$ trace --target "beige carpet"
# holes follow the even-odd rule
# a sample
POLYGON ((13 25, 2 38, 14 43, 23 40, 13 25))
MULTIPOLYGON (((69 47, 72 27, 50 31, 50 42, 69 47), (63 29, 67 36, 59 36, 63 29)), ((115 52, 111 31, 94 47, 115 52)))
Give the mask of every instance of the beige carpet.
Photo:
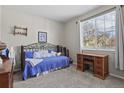
POLYGON ((21 80, 21 75, 20 73, 16 73, 14 76, 14 87, 19 88, 116 88, 121 87, 119 88, 124 88, 124 80, 120 79, 110 76, 107 77, 106 80, 102 80, 93 76, 92 73, 88 72, 83 72, 77 71, 75 67, 73 66, 70 67, 65 69, 58 70, 53 72, 51 72, 45 75, 41 75, 37 77, 29 78, 28 80, 24 81, 21 80))

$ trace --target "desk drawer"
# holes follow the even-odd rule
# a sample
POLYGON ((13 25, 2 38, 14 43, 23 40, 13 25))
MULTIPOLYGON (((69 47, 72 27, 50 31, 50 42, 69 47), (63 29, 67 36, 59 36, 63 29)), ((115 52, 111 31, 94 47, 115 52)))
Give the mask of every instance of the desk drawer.
POLYGON ((83 65, 83 62, 79 61, 77 61, 77 64, 82 65, 83 65))
POLYGON ((95 67, 102 67, 103 66, 103 62, 96 62, 95 65, 95 67))
POLYGON ((77 59, 78 62, 82 62, 84 60, 80 59, 77 59))
POLYGON ((102 67, 103 65, 103 58, 97 57, 96 56, 95 62, 95 66, 102 67))
POLYGON ((10 73, 4 73, 6 74, 1 74, 0 77, 0 88, 9 88, 10 86, 10 73))
POLYGON ((97 57, 95 58, 96 62, 103 62, 103 58, 101 57, 97 57))
POLYGON ((77 56, 77 60, 82 60, 83 58, 83 56, 79 54, 77 56))
POLYGON ((103 62, 104 61, 102 57, 97 57, 95 58, 94 67, 94 73, 100 76, 103 76, 103 65, 104 67, 103 62))
POLYGON ((84 60, 81 59, 77 59, 77 62, 82 62, 84 60))

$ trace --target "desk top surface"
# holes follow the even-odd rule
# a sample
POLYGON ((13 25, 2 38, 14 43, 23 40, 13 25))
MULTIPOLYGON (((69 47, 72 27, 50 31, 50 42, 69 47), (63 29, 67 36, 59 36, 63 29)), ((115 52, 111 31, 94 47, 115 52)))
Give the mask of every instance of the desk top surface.
POLYGON ((3 64, 0 64, 0 74, 9 73, 11 72, 12 66, 12 65, 8 59, 5 63, 4 61, 3 64))
POLYGON ((91 53, 84 52, 82 53, 77 53, 81 55, 91 56, 100 57, 105 57, 109 55, 103 54, 91 53))

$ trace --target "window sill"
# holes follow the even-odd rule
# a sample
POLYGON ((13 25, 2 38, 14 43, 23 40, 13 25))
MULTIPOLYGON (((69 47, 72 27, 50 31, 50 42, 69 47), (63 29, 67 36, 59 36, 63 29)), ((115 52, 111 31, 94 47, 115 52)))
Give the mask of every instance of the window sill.
POLYGON ((84 48, 81 50, 88 51, 100 51, 111 52, 115 52, 115 49, 90 49, 84 48))

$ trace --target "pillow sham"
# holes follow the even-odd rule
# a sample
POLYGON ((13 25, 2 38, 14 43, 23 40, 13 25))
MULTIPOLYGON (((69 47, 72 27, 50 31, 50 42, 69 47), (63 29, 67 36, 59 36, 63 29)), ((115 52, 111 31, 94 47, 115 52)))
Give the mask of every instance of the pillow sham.
POLYGON ((55 49, 48 49, 48 53, 51 53, 52 51, 57 52, 55 49))
MULTIPOLYGON (((57 56, 57 52, 51 51, 51 53, 48 52, 48 50, 44 50, 36 52, 34 52, 33 57, 33 58, 37 59, 49 57, 57 56)), ((58 56, 62 54, 60 53, 58 53, 58 56)))
POLYGON ((43 51, 34 52, 33 58, 44 58, 48 56, 48 50, 41 50, 43 51))
POLYGON ((39 58, 37 59, 42 58, 40 52, 34 52, 33 57, 34 58, 36 59, 39 58))

